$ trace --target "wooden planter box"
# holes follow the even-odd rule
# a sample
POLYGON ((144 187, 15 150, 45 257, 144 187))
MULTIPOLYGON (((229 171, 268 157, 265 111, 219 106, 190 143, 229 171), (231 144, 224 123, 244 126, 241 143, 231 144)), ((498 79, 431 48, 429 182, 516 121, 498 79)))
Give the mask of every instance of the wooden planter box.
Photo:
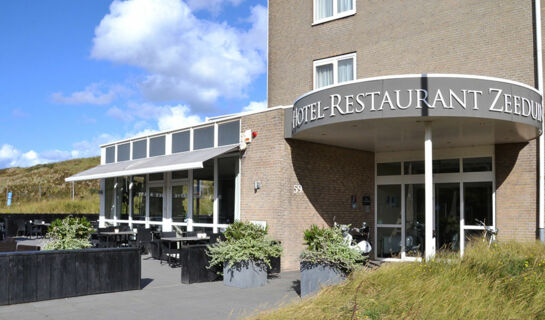
POLYGON ((300 267, 301 278, 300 281, 301 297, 317 292, 324 286, 335 284, 339 283, 346 279, 346 275, 341 270, 326 264, 315 264, 307 262, 301 262, 300 267))
POLYGON ((93 294, 132 290, 140 289, 141 273, 141 264, 139 248, 113 248, 109 249, 94 249, 0 253, 0 305, 13 304, 71 297, 93 294))
POLYGON ((223 279, 224 285, 239 288, 252 288, 266 285, 267 281, 267 265, 260 261, 245 261, 231 265, 225 264, 223 271, 223 279))
POLYGON ((203 282, 207 282, 219 280, 220 276, 216 273, 222 269, 214 268, 208 269, 210 259, 206 253, 207 245, 203 244, 204 245, 192 245, 182 246, 180 249, 181 279, 181 283, 187 284, 203 282))

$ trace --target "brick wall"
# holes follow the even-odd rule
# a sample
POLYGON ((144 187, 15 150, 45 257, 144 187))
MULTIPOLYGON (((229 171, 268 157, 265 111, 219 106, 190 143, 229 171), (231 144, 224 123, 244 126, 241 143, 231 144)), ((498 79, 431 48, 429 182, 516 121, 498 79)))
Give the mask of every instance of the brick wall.
POLYGON ((295 270, 299 268, 298 256, 303 248, 303 231, 312 224, 324 225, 333 223, 333 217, 340 223, 350 223, 355 226, 367 221, 374 229, 374 207, 366 213, 361 203, 362 196, 367 195, 374 199, 374 154, 369 152, 341 148, 300 141, 286 141, 283 137, 283 110, 279 109, 243 117, 241 125, 243 131, 249 129, 257 131, 258 135, 243 154, 241 169, 241 220, 267 221, 271 236, 283 242, 284 252, 281 265, 284 270, 295 270), (353 209, 350 202, 352 194, 357 197, 357 208, 353 209), (294 185, 301 185, 304 193, 294 193, 294 185), (260 190, 254 191, 254 181, 260 181, 262 186, 260 190))
MULTIPOLYGON (((313 89, 312 61, 352 52, 357 54, 357 78, 412 73, 449 73, 483 75, 509 79, 535 86, 534 34, 532 0, 509 1, 487 0, 413 0, 409 1, 389 0, 356 0, 357 13, 352 16, 313 26, 313 0, 288 1, 270 0, 269 5, 269 46, 268 99, 269 106, 290 105, 301 95, 313 89)), ((537 149, 535 140, 525 144, 496 145, 497 184, 496 203, 496 216, 501 238, 526 240, 535 239, 537 214, 537 149)), ((542 0, 542 16, 545 16, 545 1, 542 0)), ((545 37, 545 22, 542 26, 545 37)))
POLYGON ((269 53, 268 92, 269 106, 291 105, 295 99, 313 88, 312 64, 315 60, 357 51, 357 78, 412 73, 447 73, 472 74, 505 78, 534 85, 534 59, 532 0, 507 1, 489 0, 413 0, 409 1, 389 0, 356 0, 357 13, 353 16, 313 26, 313 0, 288 1, 284 0, 270 0, 269 5, 269 53))
POLYGON ((495 146, 496 170, 496 220, 499 231, 498 236, 499 239, 514 239, 523 241, 536 240, 537 218, 537 168, 536 153, 537 145, 535 139, 529 143, 500 144, 495 146))

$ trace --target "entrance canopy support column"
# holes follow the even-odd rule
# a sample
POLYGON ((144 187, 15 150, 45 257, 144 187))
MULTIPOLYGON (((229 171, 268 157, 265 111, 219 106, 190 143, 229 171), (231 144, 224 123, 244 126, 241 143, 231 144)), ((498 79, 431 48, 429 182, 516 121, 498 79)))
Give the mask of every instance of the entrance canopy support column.
POLYGON ((426 261, 435 255, 435 243, 433 233, 433 162, 432 139, 432 131, 431 122, 425 122, 425 147, 424 145, 425 152, 425 255, 426 261))

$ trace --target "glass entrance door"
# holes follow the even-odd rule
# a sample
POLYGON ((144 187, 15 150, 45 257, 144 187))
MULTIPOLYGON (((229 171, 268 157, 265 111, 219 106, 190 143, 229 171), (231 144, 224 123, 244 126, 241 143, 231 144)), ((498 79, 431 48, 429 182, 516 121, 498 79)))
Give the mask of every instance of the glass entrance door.
POLYGON ((487 226, 495 226, 494 205, 494 181, 493 158, 485 153, 493 152, 493 148, 484 148, 483 151, 472 149, 461 151, 467 154, 471 153, 473 157, 439 157, 433 160, 433 213, 431 221, 426 221, 425 208, 424 162, 417 158, 405 161, 391 162, 405 156, 388 153, 377 155, 376 172, 376 189, 375 206, 376 210, 375 241, 374 251, 376 259, 398 259, 415 260, 423 257, 429 244, 432 252, 449 251, 463 253, 468 241, 476 235, 480 236, 484 230, 483 223, 487 226), (426 244, 425 233, 426 223, 433 227, 433 237, 426 244), (478 155, 473 155, 475 150, 478 155))
POLYGON ((435 209, 434 236, 435 238, 437 251, 458 251, 460 247, 460 183, 435 183, 435 209))

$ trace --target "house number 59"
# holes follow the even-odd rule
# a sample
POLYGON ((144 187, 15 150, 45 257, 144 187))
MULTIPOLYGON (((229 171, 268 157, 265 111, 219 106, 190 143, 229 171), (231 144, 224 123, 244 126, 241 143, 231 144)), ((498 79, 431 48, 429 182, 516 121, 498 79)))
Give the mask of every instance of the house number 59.
POLYGON ((302 185, 294 185, 294 192, 295 194, 300 193, 304 192, 303 191, 302 185))

